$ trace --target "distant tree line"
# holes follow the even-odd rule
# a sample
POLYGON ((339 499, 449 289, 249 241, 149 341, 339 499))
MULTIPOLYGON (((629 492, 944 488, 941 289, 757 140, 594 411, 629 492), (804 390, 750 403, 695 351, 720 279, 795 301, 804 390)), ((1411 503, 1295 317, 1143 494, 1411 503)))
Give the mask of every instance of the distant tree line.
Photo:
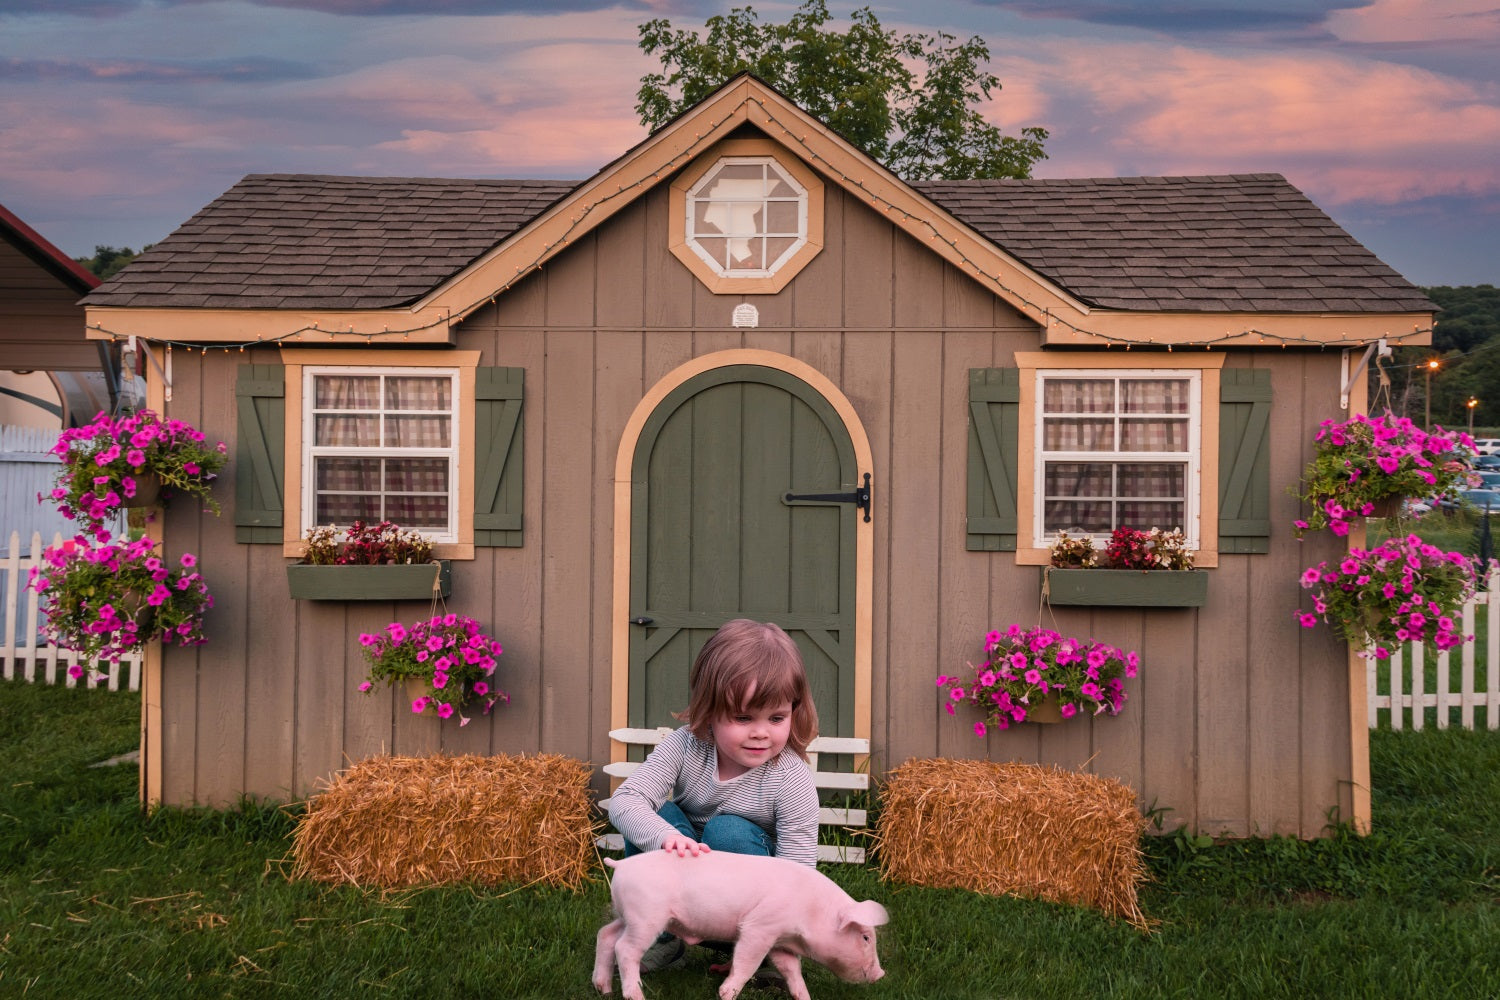
MULTIPOLYGON (((96 245, 95 254, 91 257, 74 258, 83 267, 103 280, 107 280, 136 258, 138 252, 128 247, 118 248, 110 246, 96 245)), ((149 250, 152 244, 147 244, 141 251, 149 250)))
MULTIPOLYGON (((1452 429, 1469 427, 1469 399, 1475 399, 1473 422, 1475 428, 1500 426, 1500 288, 1490 284, 1467 286, 1434 286, 1423 290, 1441 309, 1436 314, 1431 347, 1397 347, 1385 366, 1391 377, 1392 410, 1421 422, 1430 410, 1432 422, 1452 429), (1429 376, 1428 363, 1434 359, 1439 363, 1429 376)), ((1370 385, 1372 409, 1376 404, 1377 380, 1370 385)))

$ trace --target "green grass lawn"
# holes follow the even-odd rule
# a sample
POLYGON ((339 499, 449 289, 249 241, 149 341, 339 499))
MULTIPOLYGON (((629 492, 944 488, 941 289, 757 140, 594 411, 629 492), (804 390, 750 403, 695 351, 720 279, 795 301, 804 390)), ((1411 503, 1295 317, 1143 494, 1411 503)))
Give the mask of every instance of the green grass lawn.
MULTIPOLYGON (((133 694, 0 683, 0 751, 7 763, 0 789, 0 997, 236 997, 586 998, 596 995, 589 984, 594 934, 607 915, 607 890, 601 878, 579 891, 458 887, 386 893, 287 881, 293 810, 252 803, 231 811, 161 809, 148 816, 137 809, 134 766, 89 767, 136 746, 139 698, 133 694)), ((882 900, 894 918, 880 940, 886 979, 867 987, 844 984, 809 963, 808 984, 815 998, 1123 998, 1496 997, 1500 989, 1500 732, 1372 732, 1375 832, 1361 839, 1342 829, 1315 843, 1280 839, 1209 845, 1178 835, 1146 839, 1154 882, 1143 891, 1142 907, 1159 925, 1148 935, 1084 909, 887 884, 872 867, 824 866, 853 895, 882 900)), ((700 948, 684 966, 646 977, 648 998, 713 998, 717 986, 700 948)), ((747 1000, 785 995, 749 988, 747 1000)))

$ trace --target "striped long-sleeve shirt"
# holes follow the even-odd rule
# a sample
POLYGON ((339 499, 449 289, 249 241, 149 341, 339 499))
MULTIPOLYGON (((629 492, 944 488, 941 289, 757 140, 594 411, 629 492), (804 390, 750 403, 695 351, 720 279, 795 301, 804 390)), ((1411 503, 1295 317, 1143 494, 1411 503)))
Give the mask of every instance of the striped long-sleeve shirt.
POLYGON ((717 780, 717 752, 713 743, 698 740, 686 726, 666 736, 610 798, 610 820, 626 839, 645 851, 658 850, 663 840, 676 831, 655 813, 667 799, 672 798, 698 830, 715 815, 732 814, 754 822, 774 838, 776 856, 811 866, 816 864, 819 798, 809 766, 793 752, 785 751, 729 781, 717 780))

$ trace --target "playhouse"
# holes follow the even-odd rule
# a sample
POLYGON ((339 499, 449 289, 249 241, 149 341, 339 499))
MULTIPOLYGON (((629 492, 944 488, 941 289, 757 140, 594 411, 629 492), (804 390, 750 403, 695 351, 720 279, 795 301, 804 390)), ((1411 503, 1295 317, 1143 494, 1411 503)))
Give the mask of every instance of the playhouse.
POLYGON ((1337 815, 1369 821, 1363 666, 1330 634, 1296 627, 1301 568, 1338 552, 1334 538, 1296 540, 1294 484, 1319 421, 1363 408, 1361 356, 1375 342, 1425 344, 1434 306, 1278 175, 906 183, 761 82, 743 75, 582 182, 249 175, 85 299, 88 336, 149 353, 150 403, 230 444, 217 517, 173 504, 158 524, 168 553, 194 552, 216 598, 207 645, 152 654, 144 680, 143 798, 173 804, 301 798, 348 765, 374 754, 560 752, 600 766, 622 755, 611 728, 672 725, 695 649, 725 619, 776 620, 796 638, 809 665, 824 735, 868 738, 875 775, 916 757, 971 757, 1059 764, 1122 780, 1176 823, 1214 834, 1316 836, 1337 815), (369 515, 424 529, 450 567, 446 607, 481 620, 505 645, 496 679, 511 701, 466 726, 412 714, 398 692, 356 690, 366 672, 358 636, 428 613, 431 587, 380 599, 332 591, 294 597, 288 581, 310 527, 369 515), (971 719, 947 715, 933 679, 977 660, 989 629, 1045 621, 1140 653, 1122 713, 974 735, 971 719), (1197 552, 1195 587, 1095 588, 1090 579, 1042 590, 1054 530, 1124 521, 1181 527, 1197 552))

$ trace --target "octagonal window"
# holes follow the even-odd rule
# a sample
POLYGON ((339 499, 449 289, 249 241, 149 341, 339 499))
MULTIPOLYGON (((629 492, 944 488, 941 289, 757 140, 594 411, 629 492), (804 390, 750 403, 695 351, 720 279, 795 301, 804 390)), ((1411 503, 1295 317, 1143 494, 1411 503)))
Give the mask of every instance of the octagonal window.
POLYGON ((755 278, 771 276, 806 245, 808 240, 808 190, 771 156, 730 156, 719 159, 686 193, 686 245, 721 278, 755 278))

